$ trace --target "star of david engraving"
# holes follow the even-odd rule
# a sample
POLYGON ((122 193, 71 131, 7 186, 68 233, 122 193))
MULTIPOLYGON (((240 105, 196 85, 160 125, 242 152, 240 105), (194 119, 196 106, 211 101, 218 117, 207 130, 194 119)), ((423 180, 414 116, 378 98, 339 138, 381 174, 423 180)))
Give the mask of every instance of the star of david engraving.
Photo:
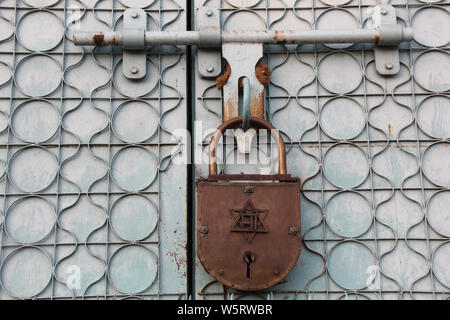
POLYGON ((232 209, 231 213, 234 219, 233 225, 230 232, 241 232, 249 243, 254 239, 256 233, 269 233, 268 229, 264 226, 264 220, 267 215, 270 211, 263 209, 256 209, 252 201, 249 198, 242 209, 232 209))

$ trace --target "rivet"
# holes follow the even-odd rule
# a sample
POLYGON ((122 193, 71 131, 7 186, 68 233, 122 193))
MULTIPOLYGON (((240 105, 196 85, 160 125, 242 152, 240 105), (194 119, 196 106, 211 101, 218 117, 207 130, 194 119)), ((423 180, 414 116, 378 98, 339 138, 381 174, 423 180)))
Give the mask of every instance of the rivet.
POLYGON ((130 71, 132 74, 137 74, 139 70, 136 66, 133 66, 130 71))
POLYGON ((244 193, 253 193, 255 188, 256 187, 252 186, 248 185, 249 186, 245 186, 244 189, 244 193))
POLYGON ((207 226, 206 225, 202 225, 204 226, 201 226, 199 231, 202 235, 206 235, 209 231, 207 226))
POLYGON ((297 226, 291 226, 289 229, 289 235, 296 235, 298 234, 298 230, 297 226))
POLYGON ((385 68, 389 70, 393 69, 393 64, 391 63, 386 63, 385 66, 385 68))
POLYGON ((385 15, 389 12, 388 11, 386 8, 382 8, 381 10, 381 14, 384 15, 385 15))
POLYGON ((139 16, 138 12, 134 11, 135 12, 132 12, 131 16, 134 20, 135 19, 139 16))
POLYGON ((212 10, 208 10, 206 13, 207 16, 210 17, 214 14, 213 13, 212 10))
POLYGON ((212 66, 210 65, 206 67, 206 71, 210 73, 211 73, 216 69, 212 66))

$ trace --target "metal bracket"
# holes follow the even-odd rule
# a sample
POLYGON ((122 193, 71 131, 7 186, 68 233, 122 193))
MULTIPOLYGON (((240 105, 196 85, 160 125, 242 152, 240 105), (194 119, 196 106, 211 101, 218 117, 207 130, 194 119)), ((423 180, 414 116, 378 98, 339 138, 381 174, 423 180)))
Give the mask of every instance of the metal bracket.
POLYGON ((223 120, 226 121, 239 116, 239 79, 244 77, 248 78, 250 85, 250 115, 264 118, 264 86, 259 81, 256 76, 255 67, 258 62, 263 56, 263 43, 227 43, 222 45, 223 56, 227 61, 230 66, 231 72, 227 82, 223 87, 224 106, 223 111, 223 120))
POLYGON ((371 24, 368 28, 380 30, 380 35, 379 40, 374 48, 375 63, 376 71, 382 75, 396 75, 400 70, 399 47, 399 39, 402 39, 403 35, 403 29, 401 25, 397 24, 397 19, 395 9, 392 5, 382 4, 375 6, 368 9, 371 16, 371 24))
POLYGON ((144 78, 147 72, 147 60, 145 39, 145 35, 147 24, 147 14, 143 9, 135 8, 131 8, 124 11, 123 18, 122 43, 123 49, 123 54, 122 67, 124 76, 129 79, 136 80, 144 78))
POLYGON ((205 78, 216 77, 221 73, 222 65, 222 54, 220 49, 221 43, 221 37, 220 14, 218 7, 200 7, 197 12, 197 29, 199 33, 198 66, 198 70, 200 75, 205 78))

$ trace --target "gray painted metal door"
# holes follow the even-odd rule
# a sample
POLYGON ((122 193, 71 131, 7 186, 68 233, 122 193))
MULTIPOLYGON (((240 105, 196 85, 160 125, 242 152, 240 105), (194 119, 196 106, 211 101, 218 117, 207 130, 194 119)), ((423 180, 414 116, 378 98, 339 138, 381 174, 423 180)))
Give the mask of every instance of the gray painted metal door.
POLYGON ((186 30, 186 13, 184 4, 169 0, 112 1, 32 0, 16 1, 0 1, 0 84, 1 131, 2 194, 1 269, 1 283, 0 298, 117 298, 174 299, 185 296, 187 291, 186 268, 186 166, 172 165, 179 143, 172 131, 186 126, 186 57, 184 48, 151 49, 147 54, 148 76, 138 83, 127 80, 121 73, 121 52, 117 50, 73 46, 71 35, 74 30, 109 30, 122 28, 122 14, 129 5, 146 7, 149 30, 186 30))
MULTIPOLYGON (((394 77, 382 77, 375 71, 372 45, 351 45, 265 46, 264 60, 272 70, 271 83, 266 89, 266 118, 282 131, 288 150, 288 171, 304 181, 301 201, 303 249, 296 267, 282 284, 255 295, 244 295, 222 286, 205 272, 193 251, 188 252, 188 219, 195 220, 195 190, 188 178, 188 166, 179 160, 189 151, 176 134, 176 130, 195 126, 187 121, 188 111, 194 121, 202 121, 202 129, 193 134, 194 148, 206 149, 210 135, 206 132, 222 122, 222 96, 213 79, 203 79, 197 72, 195 59, 188 61, 185 46, 149 47, 147 54, 148 77, 134 82, 121 75, 121 49, 76 47, 70 37, 74 30, 98 31, 122 28, 122 14, 128 6, 142 6, 148 14, 148 30, 186 31, 188 14, 195 18, 195 9, 205 5, 220 7, 223 29, 304 29, 356 28, 367 26, 367 8, 378 3, 374 0, 196 0, 190 13, 184 0, 4 0, 0 2, 0 255, 0 298, 107 299, 137 298, 146 299, 187 298, 187 294, 199 299, 414 299, 447 299, 450 294, 450 192, 450 123, 449 100, 450 81, 449 32, 449 1, 389 1, 397 10, 398 22, 415 28, 415 41, 400 46, 401 71, 394 77), (193 101, 187 101, 189 86, 193 88, 193 101), (193 214, 188 213, 189 202, 194 203, 193 214), (191 65, 192 74, 185 74, 191 65)), ((226 165, 225 173, 275 171, 276 156, 256 150, 249 157, 259 165, 226 165)), ((207 176, 207 164, 195 164, 193 179, 207 176)), ((229 164, 234 156, 230 153, 224 157, 229 164)))
MULTIPOLYGON (((390 3, 396 8, 398 23, 414 27, 415 42, 403 44, 400 51, 401 71, 394 77, 381 77, 376 73, 372 45, 294 45, 266 46, 264 60, 272 71, 271 81, 266 91, 266 116, 282 133, 289 150, 287 157, 288 172, 300 177, 304 183, 301 204, 302 231, 304 243, 297 266, 281 284, 257 295, 244 295, 224 287, 210 277, 197 261, 196 266, 195 290, 198 298, 327 299, 443 299, 449 297, 450 277, 450 212, 449 207, 450 165, 450 107, 448 93, 450 82, 449 32, 450 26, 449 1, 430 1, 320 0, 210 0, 196 0, 196 6, 216 6, 221 8, 222 29, 256 29, 344 29, 365 27, 370 16, 366 9, 378 3, 390 3)), ((196 75, 196 120, 203 120, 203 128, 217 127, 222 120, 222 96, 213 83, 196 75)), ((225 168, 226 173, 274 171, 276 158, 268 165, 264 152, 254 152, 253 161, 259 154, 261 167, 230 165, 225 168)), ((207 165, 196 167, 196 176, 207 177, 207 165)), ((230 151, 223 159, 233 161, 234 157, 230 151)), ((205 147, 209 139, 207 135, 203 141, 205 147)))

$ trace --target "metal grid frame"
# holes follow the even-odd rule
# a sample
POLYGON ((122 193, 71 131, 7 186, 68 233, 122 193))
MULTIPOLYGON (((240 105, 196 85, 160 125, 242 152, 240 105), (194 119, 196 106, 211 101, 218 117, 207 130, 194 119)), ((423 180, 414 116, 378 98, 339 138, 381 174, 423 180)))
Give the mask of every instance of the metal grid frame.
MULTIPOLYGON (((186 297, 187 287, 185 266, 186 254, 186 235, 183 226, 186 222, 185 193, 181 192, 179 199, 174 199, 174 208, 182 206, 180 214, 172 217, 167 205, 163 187, 176 188, 178 183, 186 184, 186 168, 182 167, 180 172, 172 164, 173 157, 178 156, 181 144, 171 132, 172 128, 165 119, 175 112, 179 118, 177 125, 185 126, 184 73, 168 79, 171 69, 183 67, 186 63, 184 48, 170 47, 160 50, 149 50, 148 57, 157 73, 152 74, 155 86, 150 92, 134 96, 121 94, 114 73, 121 55, 118 50, 74 49, 69 36, 73 16, 69 13, 73 5, 80 8, 81 27, 89 29, 89 23, 82 24, 87 16, 108 29, 115 28, 126 7, 120 1, 82 1, 56 0, 43 2, 43 8, 33 6, 37 1, 4 1, 0 5, 1 20, 11 25, 12 33, 0 41, 0 60, 11 72, 11 77, 0 87, 0 102, 5 109, 1 113, 10 121, 0 136, 4 170, 1 183, 3 204, 0 231, 1 244, 0 249, 1 274, 0 298, 5 299, 65 299, 70 298, 93 299, 158 299, 186 297), (31 199, 44 202, 54 210, 54 223, 48 233, 31 243, 21 241, 7 231, 8 215, 12 209, 31 199), (112 227, 111 213, 118 200, 125 197, 139 197, 152 206, 156 217, 155 225, 143 239, 127 239, 112 227), (38 101, 52 106, 58 113, 57 129, 53 135, 41 141, 30 141, 17 133, 13 126, 16 108, 30 101, 38 101), (63 33, 59 42, 47 49, 28 50, 19 37, 18 29, 26 14, 36 12, 51 14, 60 21, 63 33), (153 132, 141 142, 121 139, 114 128, 114 121, 119 105, 136 103, 145 103, 157 116, 153 132), (13 165, 22 152, 30 150, 36 151, 31 157, 44 153, 56 162, 54 176, 42 188, 21 190, 13 179, 18 174, 13 165), (27 81, 20 77, 27 70, 17 73, 21 64, 35 57, 47 57, 58 64, 61 77, 56 89, 50 93, 35 94, 27 87, 25 95, 18 85, 27 81), (116 157, 125 150, 142 152, 154 159, 153 177, 145 185, 138 188, 117 184, 118 170, 114 171, 116 157), (139 288, 137 292, 130 292, 117 285, 117 270, 127 259, 114 266, 113 259, 120 255, 144 255, 148 253, 143 265, 155 267, 153 279, 143 276, 141 282, 148 281, 145 288, 139 288), (47 261, 40 271, 49 275, 48 282, 37 278, 30 278, 29 288, 10 288, 10 280, 17 276, 8 264, 21 258, 25 269, 29 263, 33 268, 31 252, 47 261), (60 267, 81 252, 85 253, 84 261, 97 271, 81 289, 70 289, 66 284, 66 277, 60 267), (100 221, 80 240, 80 233, 61 222, 65 214, 84 202, 101 216, 100 221), (66 119, 86 105, 102 115, 104 123, 87 137, 81 137, 68 128, 66 119), (66 77, 84 63, 88 58, 94 62, 94 72, 85 76, 95 78, 99 69, 107 73, 106 82, 95 87, 87 94, 66 77), (100 174, 87 183, 80 178, 80 183, 72 181, 79 165, 88 167, 92 165, 94 171, 101 170, 100 174), (76 164, 69 179, 64 169, 80 160, 84 155, 90 158, 86 164, 76 164), (180 229, 179 235, 170 239, 161 239, 160 227, 169 232, 180 229), (164 277, 183 281, 169 285, 160 279, 164 277), (178 175, 180 179, 169 182, 172 175, 178 175), (162 275, 162 264, 169 275, 162 275), (175 80, 182 84, 175 87, 175 80), (106 94, 97 94, 104 89, 106 94), (33 283, 40 287, 32 288, 33 283)), ((185 9, 174 0, 154 0, 143 8, 160 29, 185 27, 185 9)))
MULTIPOLYGON (((432 151, 448 159, 445 149, 449 142, 448 135, 438 136, 430 135, 429 128, 423 128, 418 112, 426 100, 437 97, 448 100, 448 77, 435 80, 435 86, 441 84, 444 88, 424 88, 422 74, 416 74, 419 56, 432 52, 442 55, 444 71, 450 65, 445 59, 449 49, 448 41, 438 47, 422 45, 416 41, 401 46, 401 74, 385 80, 374 73, 372 45, 353 45, 341 48, 320 45, 308 46, 266 46, 264 59, 272 71, 271 83, 266 94, 267 118, 281 131, 288 147, 288 171, 303 178, 302 211, 304 245, 298 265, 284 283, 265 292, 245 295, 223 286, 206 274, 200 264, 196 271, 196 291, 198 298, 244 299, 249 297, 267 299, 412 299, 416 298, 448 299, 450 295, 448 280, 441 278, 446 266, 435 261, 437 255, 448 255, 449 239, 448 230, 438 232, 430 222, 429 207, 435 197, 448 195, 448 168, 441 166, 444 177, 440 180, 433 171, 430 178, 425 174, 434 166, 439 166, 439 160, 425 157, 432 151), (327 208, 337 196, 350 194, 364 198, 370 215, 370 225, 356 236, 340 236, 333 231, 327 218, 327 208), (332 256, 334 250, 343 246, 350 252, 352 245, 365 248, 379 272, 380 285, 372 290, 366 284, 358 288, 349 288, 347 279, 340 277, 347 272, 332 265, 342 261, 332 256), (336 99, 352 99, 363 110, 364 126, 351 137, 334 137, 323 130, 321 114, 326 104, 336 99), (330 82, 324 84, 320 76, 320 67, 326 57, 338 54, 351 57, 361 69, 362 75, 355 88, 342 91, 331 88, 330 82), (328 172, 330 154, 340 149, 357 151, 367 163, 367 173, 354 185, 347 185, 328 172), (399 197, 410 207, 417 206, 420 217, 414 217, 411 209, 409 226, 403 231, 391 221, 386 221, 383 210, 399 197), (386 108, 399 108, 409 114, 408 120, 392 135, 392 125, 381 121, 375 115, 377 110, 390 111, 386 108), (400 276, 392 272, 392 263, 401 262, 417 265, 421 273, 409 275, 405 287, 400 276), (416 164, 411 172, 406 166, 397 168, 402 178, 393 177, 394 169, 386 170, 379 162, 389 163, 397 160, 416 164), (289 82, 301 82, 306 76, 312 76, 300 84, 293 93, 284 88, 289 82), (311 273, 307 261, 315 259, 309 266, 321 272, 311 273), (303 65, 303 69, 295 69, 294 64, 303 65), (307 118, 302 124, 300 114, 307 118), (299 72, 309 68, 308 74, 299 72), (391 261, 387 267, 382 261, 391 261), (295 63, 288 64, 291 58, 295 63)), ((232 15, 243 13, 240 21, 248 20, 253 13, 268 29, 283 28, 274 26, 291 14, 290 29, 295 18, 303 21, 306 28, 316 29, 323 13, 340 11, 352 14, 358 27, 362 27, 367 23, 365 9, 378 1, 351 0, 347 1, 293 1, 255 0, 241 6, 235 1, 199 1, 196 6, 210 5, 219 7, 222 13, 222 24, 232 15)), ((211 128, 221 123, 221 96, 219 91, 214 91, 214 83, 197 77, 197 120, 205 120, 211 128)), ((449 1, 424 2, 420 1, 389 1, 396 9, 400 23, 410 26, 418 10, 436 8, 448 13, 449 1)), ((208 174, 205 166, 196 166, 197 175, 204 177, 208 174)), ((336 21, 331 20, 326 27, 331 28, 336 21)), ((208 139, 207 135, 202 144, 206 149, 208 139)), ((445 206, 440 206, 441 214, 445 215, 445 206)), ((346 258, 355 258, 351 254, 346 258)), ((348 273, 355 269, 349 268, 348 273)))

